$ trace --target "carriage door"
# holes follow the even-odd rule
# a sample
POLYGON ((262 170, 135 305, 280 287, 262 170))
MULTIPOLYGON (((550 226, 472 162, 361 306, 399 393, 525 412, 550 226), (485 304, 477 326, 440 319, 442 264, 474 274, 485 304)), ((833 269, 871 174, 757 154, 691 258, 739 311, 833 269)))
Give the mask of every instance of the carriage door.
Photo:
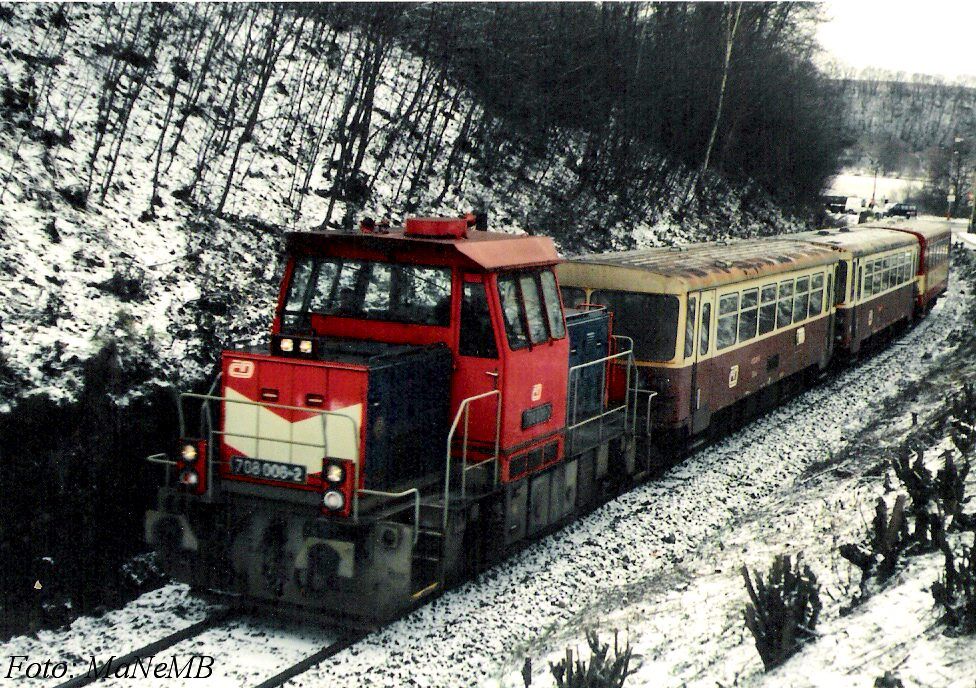
POLYGON ((694 433, 706 428, 709 422, 708 397, 708 390, 702 388, 707 384, 709 377, 703 366, 705 360, 709 359, 713 346, 713 331, 715 290, 695 292, 689 295, 690 300, 693 296, 697 302, 697 314, 696 343, 692 360, 691 373, 690 413, 692 421, 690 432, 694 433))

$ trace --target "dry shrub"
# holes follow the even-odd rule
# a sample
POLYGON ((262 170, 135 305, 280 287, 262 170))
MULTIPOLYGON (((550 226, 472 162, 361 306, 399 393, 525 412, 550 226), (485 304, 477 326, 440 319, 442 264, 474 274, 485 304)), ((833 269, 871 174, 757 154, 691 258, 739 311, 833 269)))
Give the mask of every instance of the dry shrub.
POLYGON ((750 601, 747 605, 744 613, 746 625, 754 637, 757 649, 767 672, 780 665, 799 650, 802 644, 815 638, 814 630, 821 610, 819 594, 819 584, 816 577, 809 567, 801 564, 798 556, 795 568, 789 555, 777 555, 765 579, 758 573, 753 574, 754 584, 747 567, 743 566, 742 571, 750 601))

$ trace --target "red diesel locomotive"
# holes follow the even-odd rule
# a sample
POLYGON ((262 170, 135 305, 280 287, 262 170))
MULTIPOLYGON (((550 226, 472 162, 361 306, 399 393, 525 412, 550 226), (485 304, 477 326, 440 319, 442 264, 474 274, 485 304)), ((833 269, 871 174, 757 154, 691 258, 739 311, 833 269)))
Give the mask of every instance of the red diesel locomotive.
POLYGON ((559 260, 550 238, 493 233, 469 228, 469 220, 413 218, 399 231, 378 232, 367 223, 360 233, 300 232, 287 236, 288 259, 268 348, 223 351, 221 373, 209 395, 182 394, 182 406, 200 405, 201 431, 185 437, 175 461, 161 454, 150 458, 167 464, 169 478, 146 522, 146 535, 174 576, 195 585, 239 592, 249 599, 325 612, 354 621, 392 618, 433 592, 500 559, 507 550, 596 504, 627 469, 614 466, 633 454, 627 442, 633 422, 629 393, 610 401, 608 363, 617 360, 626 379, 631 349, 610 338, 608 313, 602 307, 564 314, 553 268, 559 260))

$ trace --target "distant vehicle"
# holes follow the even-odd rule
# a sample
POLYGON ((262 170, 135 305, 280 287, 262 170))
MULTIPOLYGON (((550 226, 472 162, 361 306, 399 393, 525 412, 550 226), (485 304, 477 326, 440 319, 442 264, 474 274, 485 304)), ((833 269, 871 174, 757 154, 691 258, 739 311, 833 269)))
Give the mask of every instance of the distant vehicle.
POLYGON ((821 196, 821 201, 828 211, 835 213, 856 215, 860 213, 867 203, 863 198, 854 196, 834 195, 821 196))
POLYGON ((886 211, 886 215, 890 217, 899 216, 907 218, 917 217, 918 213, 918 210, 916 205, 901 203, 896 203, 886 211))

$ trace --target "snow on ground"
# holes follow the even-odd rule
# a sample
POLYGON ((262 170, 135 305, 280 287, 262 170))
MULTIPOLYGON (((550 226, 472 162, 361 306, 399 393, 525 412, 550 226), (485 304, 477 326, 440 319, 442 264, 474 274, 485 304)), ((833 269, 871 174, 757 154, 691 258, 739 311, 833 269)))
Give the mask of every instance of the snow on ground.
MULTIPOLYGON (((941 369, 931 381, 923 373, 934 370, 918 354, 946 352, 945 336, 966 327, 964 305, 971 300, 956 292, 926 323, 883 354, 832 382, 834 412, 848 405, 847 426, 816 414, 823 424, 807 426, 800 437, 781 425, 764 439, 773 454, 784 442, 804 443, 812 461, 799 481, 791 480, 740 519, 731 521, 672 571, 653 571, 631 597, 621 604, 594 605, 578 614, 578 625, 568 624, 558 640, 546 642, 549 657, 536 657, 536 686, 552 686, 546 663, 560 660, 566 646, 589 655, 579 626, 598 629, 606 642, 618 630, 621 644, 629 640, 635 650, 637 671, 627 686, 676 686, 755 685, 784 687, 817 686, 873 686, 875 679, 892 670, 907 686, 971 686, 976 672, 976 640, 942 637, 930 587, 941 571, 942 555, 908 558, 902 569, 859 606, 848 616, 839 615, 840 607, 851 605, 861 575, 836 553, 840 543, 861 541, 879 495, 891 506, 895 494, 883 489, 884 460, 910 430, 913 410, 924 420, 962 379, 971 378, 975 370, 941 369), (819 638, 782 667, 766 675, 741 615, 747 600, 740 567, 765 572, 776 553, 802 554, 819 579, 824 610, 817 630, 819 638), (882 381, 880 394, 873 395, 871 378, 882 381), (841 455, 843 460, 822 464, 816 460, 841 455), (934 346, 915 348, 918 341, 931 341, 934 346)), ((927 450, 926 461, 933 473, 941 464, 943 451, 955 451, 946 439, 927 450)), ((504 678, 505 686, 522 686, 514 671, 504 678)), ((819 399, 820 388, 794 403, 819 399)))
MULTIPOLYGON (((20 685, 17 680, 5 678, 10 668, 10 663, 15 656, 28 656, 26 662, 51 660, 55 662, 64 661, 81 673, 87 670, 92 655, 105 660, 114 655, 121 656, 147 643, 161 638, 204 619, 212 607, 190 593, 188 586, 180 584, 169 584, 143 595, 123 607, 97 617, 79 617, 66 629, 55 631, 39 631, 35 637, 20 636, 0 645, 0 686, 20 685)), ((31 685, 55 685, 61 681, 31 681, 31 685)))
MULTIPOLYGON (((324 666, 292 681, 294 686, 313 686, 328 682, 344 685, 398 686, 410 682, 426 686, 490 685, 522 686, 519 672, 526 656, 536 660, 536 681, 547 686, 548 672, 540 658, 561 656, 567 643, 578 644, 583 626, 614 628, 614 616, 656 592, 677 595, 669 601, 676 611, 646 633, 647 641, 662 649, 660 659, 649 652, 644 678, 648 685, 730 682, 738 670, 753 675, 760 669, 758 657, 743 637, 737 609, 745 595, 737 574, 741 563, 766 569, 772 550, 754 530, 739 534, 744 518, 756 513, 771 532, 788 532, 772 507, 787 498, 809 471, 845 448, 875 419, 894 412, 883 403, 918 385, 939 355, 953 348, 946 340, 950 333, 971 326, 963 318, 971 298, 955 289, 927 320, 887 350, 778 409, 669 472, 665 477, 632 491, 461 588, 451 592, 333 658, 324 666), (716 564, 709 546, 720 550, 738 536, 751 546, 716 564)), ((798 509, 793 519, 807 520, 808 514, 798 509)), ((654 614, 668 609, 665 598, 654 614)))
MULTIPOLYGON (((18 637, 0 647, 0 686, 20 685, 16 680, 5 678, 14 656, 28 656, 24 663, 49 660, 67 662, 69 668, 66 676, 60 679, 32 680, 29 684, 41 688, 52 688, 71 677, 89 672, 92 656, 99 667, 113 656, 120 656, 199 621, 217 609, 192 596, 185 585, 171 584, 142 596, 124 607, 97 618, 87 617, 79 619, 64 631, 39 633, 37 638, 18 637)), ((338 639, 335 632, 300 624, 247 617, 228 621, 155 655, 156 664, 166 664, 176 658, 180 667, 193 655, 213 657, 213 674, 205 679, 206 685, 222 688, 237 688, 270 677, 338 639)), ((139 675, 139 686, 167 688, 180 684, 180 679, 145 677, 139 675)), ((131 686, 135 682, 131 676, 99 680, 98 686, 131 686)))
MULTIPOLYGON (((830 553, 843 541, 855 539, 881 489, 879 444, 860 444, 865 432, 894 439, 911 429, 910 411, 923 411, 963 377, 966 371, 941 371, 939 379, 925 381, 970 326, 972 296, 965 285, 954 287, 929 318, 890 348, 808 392, 644 486, 626 494, 492 570, 373 635, 291 682, 293 686, 340 685, 401 686, 522 685, 518 673, 526 656, 534 659, 536 685, 552 685, 544 660, 561 658, 566 646, 581 646, 581 628, 620 629, 640 651, 639 675, 630 685, 708 685, 738 683, 781 685, 833 685, 838 671, 853 685, 867 684, 887 669, 897 669, 906 680, 922 677, 946 687, 975 668, 962 650, 970 640, 945 640, 929 627, 935 618, 925 588, 933 578, 935 558, 919 559, 845 621, 835 613, 853 592, 857 577, 830 553), (740 619, 744 596, 739 571, 742 563, 762 571, 781 550, 802 551, 824 583, 823 639, 775 673, 765 675, 740 619), (853 458, 834 466, 829 460, 846 452, 853 458), (877 624, 891 630, 888 637, 873 630, 877 624)), ((168 586, 103 617, 79 619, 67 631, 15 638, 0 648, 0 655, 106 651, 121 653, 201 618, 204 608, 180 586, 168 586)), ((261 677, 328 642, 328 637, 289 629, 273 633, 233 625, 211 632, 195 650, 220 654, 224 681, 261 677), (220 650, 230 641, 235 651, 220 650)))

